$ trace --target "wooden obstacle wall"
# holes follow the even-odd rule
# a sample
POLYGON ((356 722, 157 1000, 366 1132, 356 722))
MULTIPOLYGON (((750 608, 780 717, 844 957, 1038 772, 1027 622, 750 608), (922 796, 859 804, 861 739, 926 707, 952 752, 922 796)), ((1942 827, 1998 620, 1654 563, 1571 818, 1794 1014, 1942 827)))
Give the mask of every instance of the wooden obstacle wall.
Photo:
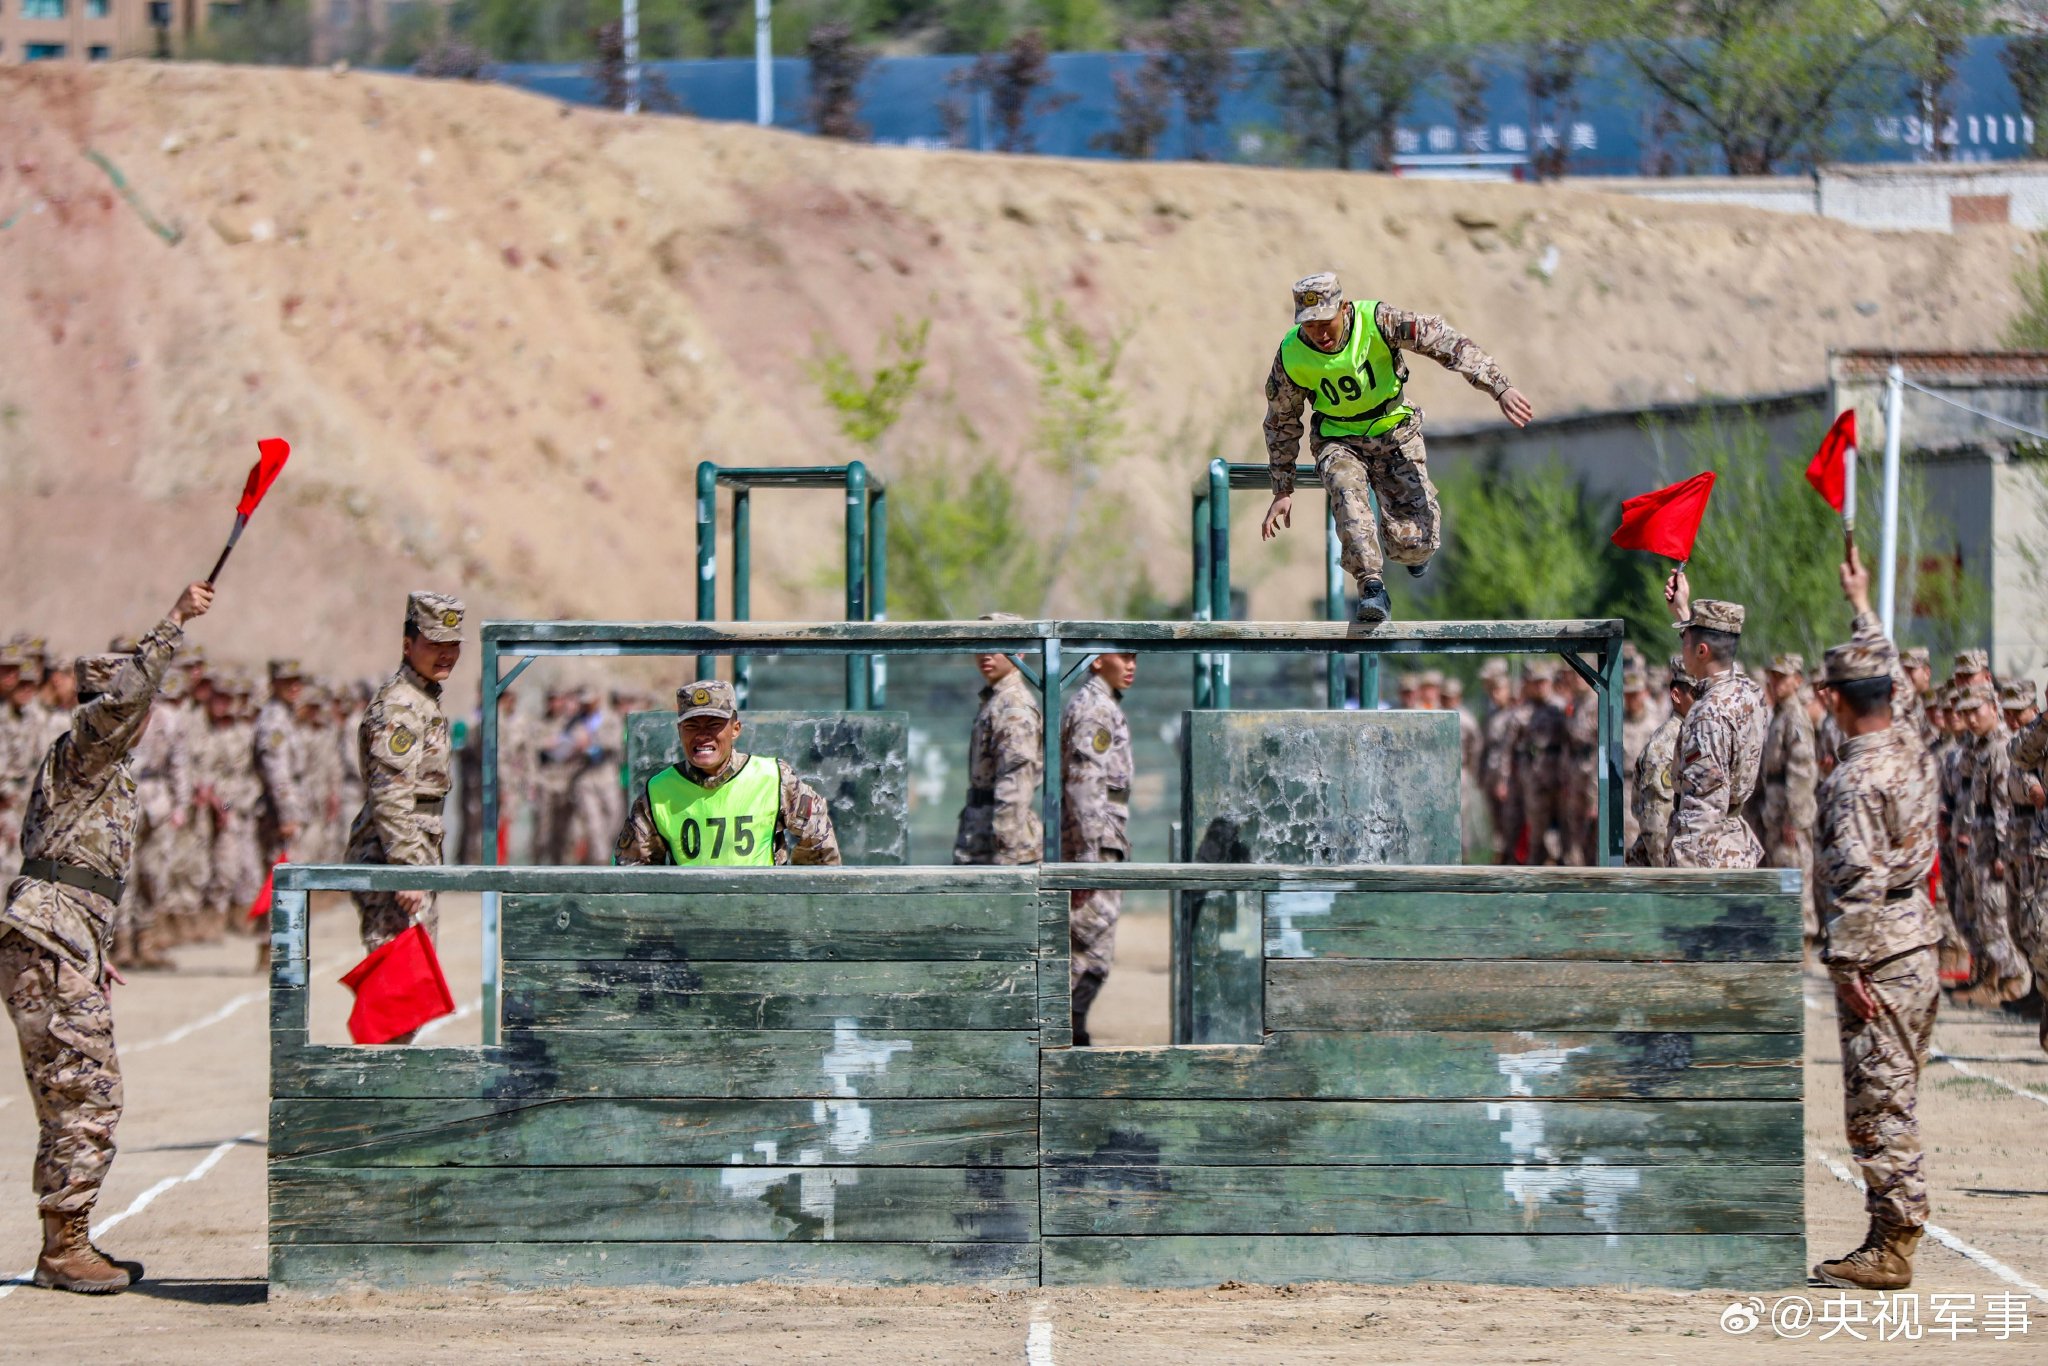
POLYGON ((1042 869, 435 870, 442 890, 504 889, 502 1043, 484 1047, 350 1048, 306 1042, 304 887, 390 883, 388 870, 282 868, 274 925, 270 1271, 281 1287, 713 1283, 752 1280, 1198 1285, 1227 1281, 1475 1281, 1776 1287, 1798 1280, 1803 1261, 1798 895, 1781 873, 1645 873, 1623 870, 1052 865, 1042 869), (1071 890, 1110 883, 1135 891, 1203 887, 1257 899, 1264 911, 1260 1042, 1220 1046, 1072 1049, 1068 1030, 1066 911, 1071 890))

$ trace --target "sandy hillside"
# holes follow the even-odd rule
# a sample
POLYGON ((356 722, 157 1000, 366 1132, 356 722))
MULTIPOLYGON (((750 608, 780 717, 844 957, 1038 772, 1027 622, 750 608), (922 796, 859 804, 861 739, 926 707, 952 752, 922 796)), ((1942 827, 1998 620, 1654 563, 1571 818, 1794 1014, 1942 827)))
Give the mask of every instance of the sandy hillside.
MULTIPOLYGON (((925 404, 905 426, 905 444, 950 449, 962 413, 1007 457, 1028 439, 1032 382, 1019 332, 1028 290, 1064 301, 1092 326, 1134 330, 1125 372, 1134 440, 1116 473, 1132 546, 1164 588, 1184 579, 1186 487, 1215 435, 1256 459, 1260 385, 1294 276, 1333 264, 1355 288, 1444 313, 1490 347, 1543 412, 1819 383, 1830 344, 1985 345, 2010 311, 2017 232, 1886 236, 1754 213, 1608 199, 1568 189, 1436 185, 1357 176, 1178 166, 1125 166, 852 148, 741 127, 573 110, 511 90, 342 73, 126 64, 0 70, 0 390, 0 626, 37 625, 69 648, 157 610, 180 578, 205 569, 257 435, 292 436, 298 460, 229 580, 264 597, 207 625, 211 645, 256 657, 289 641, 320 666, 354 668, 387 646, 398 591, 417 582, 456 587, 487 613, 646 618, 691 614, 692 473, 699 458, 784 465, 846 458, 805 366, 823 336, 865 358, 893 315, 934 317, 932 380, 953 410, 925 404), (167 246, 84 153, 102 152, 179 242, 167 246), (1554 278, 1535 265, 1555 245, 1554 278)), ((758 557, 757 616, 832 613, 836 500, 783 495, 756 523, 783 543, 758 557)), ((1426 364, 1414 387, 1437 422, 1485 419, 1491 405, 1426 364)), ((1294 536, 1295 568, 1260 592, 1258 611, 1294 611, 1311 587, 1314 538, 1294 536)), ((1075 582, 1058 608, 1102 611, 1075 582)), ((1245 554, 1241 582, 1285 562, 1245 554)))

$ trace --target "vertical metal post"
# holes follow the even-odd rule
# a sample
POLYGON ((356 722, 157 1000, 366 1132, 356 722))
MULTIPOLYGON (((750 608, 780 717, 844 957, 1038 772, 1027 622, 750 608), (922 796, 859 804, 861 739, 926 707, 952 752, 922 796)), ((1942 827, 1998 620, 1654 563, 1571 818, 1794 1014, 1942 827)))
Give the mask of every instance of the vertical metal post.
MULTIPOLYGON (((846 466, 846 539, 845 552, 846 598, 845 619, 849 622, 865 621, 867 617, 866 574, 867 570, 867 483, 864 463, 856 460, 846 466)), ((865 655, 851 654, 845 657, 847 709, 861 712, 867 709, 870 660, 865 655)))
MULTIPOLYGON (((1360 655, 1359 672, 1360 705, 1362 709, 1370 711, 1378 709, 1380 697, 1380 658, 1377 654, 1366 653, 1360 655)), ((1369 488, 1367 492, 1369 508, 1373 517, 1373 528, 1377 528, 1379 524, 1379 506, 1376 494, 1369 488)))
POLYGON ((755 7, 756 31, 756 68, 757 124, 764 127, 773 125, 774 119, 774 103, 771 0, 756 0, 755 7))
POLYGON ((638 0, 622 0, 622 39, 626 86, 624 112, 628 114, 637 114, 641 108, 640 91, 641 81, 638 0))
MULTIPOLYGON (((1231 505, 1228 466, 1224 460, 1216 459, 1209 463, 1210 554, 1212 583, 1211 604, 1213 620, 1231 621, 1233 609, 1229 544, 1231 505)), ((1227 710, 1230 705, 1230 653, 1218 652, 1212 655, 1211 706, 1227 710)))
MULTIPOLYGON (((499 816, 500 804, 498 763, 500 738, 498 725, 499 673, 499 647, 493 639, 484 639, 481 652, 480 777, 481 852, 485 866, 496 866, 499 861, 499 816)), ((499 917, 496 893, 486 892, 483 896, 480 997, 482 1041, 487 1044, 497 1043, 499 917)))
MULTIPOLYGON (((715 515, 718 467, 715 462, 703 461, 698 464, 696 481, 697 545, 697 597, 696 619, 700 622, 716 621, 716 568, 715 515)), ((715 655, 698 655, 697 660, 698 678, 714 677, 717 661, 715 655)))
MULTIPOLYGON (((1213 620, 1208 495, 1206 483, 1197 487, 1193 495, 1191 612, 1192 621, 1205 622, 1213 620)), ((1194 654, 1192 707, 1207 710, 1213 706, 1213 684, 1211 656, 1206 651, 1194 654)))
MULTIPOLYGON (((1326 620, 1342 621, 1346 616, 1339 542, 1335 530, 1333 503, 1326 499, 1325 548, 1326 570, 1326 620)), ((1346 700, 1348 664, 1347 657, 1339 652, 1326 657, 1327 691, 1327 705, 1333 709, 1342 709, 1346 700)))
MULTIPOLYGON (((741 485, 734 489, 731 522, 733 569, 732 600, 732 619, 736 622, 751 621, 750 564, 750 515, 751 489, 741 485)), ((737 654, 733 659, 734 684, 738 703, 744 708, 749 699, 752 657, 737 654)))
POLYGON ((1895 363, 1889 369, 1887 379, 1881 549, 1880 553, 1879 614, 1885 634, 1896 641, 1895 602, 1904 371, 1895 363))
POLYGON ((1619 640, 1610 639, 1602 644, 1598 742, 1596 749, 1598 830, 1597 835, 1598 863, 1603 866, 1620 866, 1623 856, 1623 715, 1623 656, 1619 640))
POLYGON ((1041 642, 1041 705, 1044 766, 1042 806, 1044 862, 1059 862, 1062 794, 1060 733, 1063 704, 1061 641, 1048 635, 1041 642))
MULTIPOLYGON (((874 484, 869 488, 868 567, 869 621, 886 622, 887 506, 885 486, 874 484)), ((870 705, 877 710, 886 707, 887 655, 870 656, 870 705)))

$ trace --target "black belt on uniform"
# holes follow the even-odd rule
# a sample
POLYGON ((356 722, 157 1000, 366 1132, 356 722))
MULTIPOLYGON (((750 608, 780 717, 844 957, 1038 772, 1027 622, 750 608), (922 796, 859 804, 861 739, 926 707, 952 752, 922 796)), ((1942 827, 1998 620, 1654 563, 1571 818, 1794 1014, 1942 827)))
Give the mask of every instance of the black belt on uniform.
POLYGON ((439 812, 443 809, 445 797, 428 798, 423 796, 415 799, 416 810, 439 812))
POLYGON ((1897 903, 1907 901, 1920 894, 1923 890, 1918 883, 1899 888, 1889 889, 1884 897, 1885 903, 1897 903))
POLYGON ((37 880, 71 886, 104 897, 113 902, 120 902, 124 889, 124 881, 104 875, 82 867, 49 859, 25 859, 20 866, 20 876, 37 880))
POLYGON ((969 805, 983 805, 992 804, 995 800, 995 793, 993 787, 971 787, 967 791, 966 800, 969 805))
POLYGON ((1110 801, 1125 804, 1129 803, 1130 792, 1128 788, 1112 788, 1107 789, 1106 795, 1110 801))

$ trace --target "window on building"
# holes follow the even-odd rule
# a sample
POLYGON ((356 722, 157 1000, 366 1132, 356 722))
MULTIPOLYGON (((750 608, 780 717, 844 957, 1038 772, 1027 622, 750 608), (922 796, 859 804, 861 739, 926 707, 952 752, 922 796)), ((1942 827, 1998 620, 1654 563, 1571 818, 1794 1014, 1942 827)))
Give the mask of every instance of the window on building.
POLYGON ((61 43, 27 43, 24 50, 24 61, 31 62, 46 60, 56 60, 64 58, 66 54, 66 46, 61 43))
MULTIPOLYGON (((21 18, 33 20, 37 19, 50 20, 65 18, 67 0, 22 0, 21 18)), ((31 47, 48 47, 53 45, 47 44, 31 45, 31 47)))
POLYGON ((111 46, 102 44, 98 44, 88 47, 88 60, 98 62, 110 60, 111 56, 111 46))
POLYGON ((110 0, 85 0, 85 9, 86 17, 92 19, 104 19, 109 16, 110 8, 110 0))
POLYGON ((226 0, 214 0, 208 7, 208 25, 222 23, 239 15, 242 7, 240 3, 226 0))

